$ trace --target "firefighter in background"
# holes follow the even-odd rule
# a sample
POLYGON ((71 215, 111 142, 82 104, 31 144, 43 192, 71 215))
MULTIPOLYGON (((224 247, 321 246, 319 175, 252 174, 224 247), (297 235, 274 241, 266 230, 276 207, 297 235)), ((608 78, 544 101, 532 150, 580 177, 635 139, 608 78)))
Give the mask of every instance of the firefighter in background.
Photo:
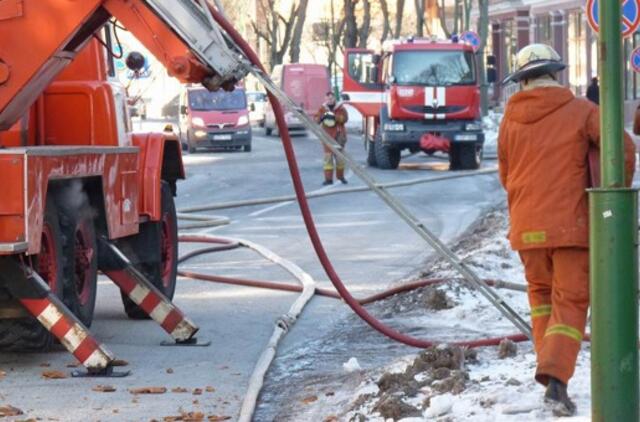
MULTIPOLYGON (((348 113, 342 104, 337 104, 335 95, 331 92, 326 92, 325 101, 316 114, 315 119, 317 123, 321 125, 329 136, 331 136, 343 149, 347 141, 347 135, 345 125, 348 120, 348 113)), ((324 146, 324 170, 325 180, 323 184, 324 186, 333 184, 333 175, 335 167, 336 179, 344 184, 348 184, 344 176, 345 164, 343 160, 333 154, 328 147, 324 146)))
MULTIPOLYGON (((535 379, 546 387, 545 399, 556 416, 571 416, 577 409, 567 394, 567 385, 574 372, 585 329, 589 304, 589 262, 588 197, 586 192, 589 178, 588 153, 590 147, 599 148, 600 140, 599 108, 589 100, 576 98, 572 92, 557 82, 557 73, 566 68, 557 52, 547 45, 533 44, 521 50, 517 56, 517 70, 504 81, 519 83, 522 90, 509 99, 499 133, 499 157, 500 179, 508 194, 510 225, 509 241, 523 261, 527 281, 537 365, 535 379)), ((627 181, 630 185, 635 165, 635 148, 629 137, 625 134, 625 165, 627 181)))

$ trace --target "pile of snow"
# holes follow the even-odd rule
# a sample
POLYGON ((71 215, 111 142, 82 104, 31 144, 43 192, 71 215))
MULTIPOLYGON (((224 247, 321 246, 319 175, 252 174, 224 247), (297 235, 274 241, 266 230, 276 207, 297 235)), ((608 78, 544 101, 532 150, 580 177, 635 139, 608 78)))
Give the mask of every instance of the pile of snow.
MULTIPOLYGON (((546 408, 543 401, 544 389, 533 380, 536 363, 531 343, 521 343, 516 346, 510 345, 470 350, 441 346, 392 362, 386 367, 357 372, 359 387, 336 392, 332 400, 324 400, 321 409, 336 416, 332 420, 385 422, 390 420, 408 422, 424 420, 451 421, 489 421, 520 422, 554 420, 550 409, 546 408), (441 356, 451 356, 450 361, 442 361, 441 356)), ((426 327, 426 332, 442 337, 440 341, 448 341, 502 336, 515 333, 513 327, 479 294, 466 288, 461 281, 438 287, 448 298, 447 305, 439 312, 425 306, 426 293, 418 291, 406 296, 395 298, 381 305, 393 313, 395 309, 417 309, 398 317, 394 325, 421 326, 426 327)), ((507 225, 506 211, 497 211, 487 216, 471 235, 465 237, 455 248, 467 264, 483 278, 525 283, 522 268, 517 255, 511 249, 506 239, 507 225)), ((576 373, 569 386, 569 392, 578 407, 578 416, 566 420, 577 421, 590 421, 590 373, 589 346, 585 344, 578 360, 576 373)), ((499 294, 525 318, 529 318, 529 309, 525 293, 500 290, 499 294)), ((460 278, 444 262, 434 262, 424 276, 430 278, 460 278)))
POLYGON ((485 135, 485 152, 497 152, 497 143, 499 128, 503 117, 503 113, 498 113, 492 110, 490 110, 488 115, 483 118, 483 127, 485 135))
POLYGON ((343 367, 345 371, 349 373, 358 371, 362 370, 362 369, 357 359, 358 358, 352 357, 345 363, 343 363, 343 367))

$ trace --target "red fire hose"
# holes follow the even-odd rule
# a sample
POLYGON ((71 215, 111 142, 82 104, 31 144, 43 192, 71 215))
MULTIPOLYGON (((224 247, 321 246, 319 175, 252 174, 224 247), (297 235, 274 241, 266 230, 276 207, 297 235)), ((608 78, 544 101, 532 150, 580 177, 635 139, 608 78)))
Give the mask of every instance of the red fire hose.
MULTIPOLYGON (((357 299, 353 297, 344 284, 335 270, 324 248, 319 235, 307 200, 299 170, 295 153, 287 127, 281 105, 270 92, 268 96, 273 109, 281 137, 295 192, 304 222, 317 256, 327 275, 340 296, 357 315, 373 328, 388 337, 404 344, 419 348, 426 348, 434 346, 434 342, 415 338, 401 333, 387 326, 371 315, 357 299)), ((258 67, 263 73, 268 74, 255 53, 242 37, 217 9, 209 5, 211 13, 215 20, 230 37, 254 66, 258 67)), ((497 345, 503 338, 498 339, 484 339, 467 342, 454 343, 461 346, 474 347, 497 345)), ((524 341, 529 340, 523 335, 513 335, 506 338, 516 341, 524 341)))

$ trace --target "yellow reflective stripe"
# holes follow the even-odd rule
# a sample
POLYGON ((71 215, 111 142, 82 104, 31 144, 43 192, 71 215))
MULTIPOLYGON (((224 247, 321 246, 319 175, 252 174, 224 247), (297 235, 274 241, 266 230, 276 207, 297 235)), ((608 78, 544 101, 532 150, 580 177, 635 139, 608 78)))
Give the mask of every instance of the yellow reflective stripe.
POLYGON ((545 336, 553 335, 557 334, 566 336, 581 343, 583 336, 581 332, 575 328, 567 325, 562 324, 558 324, 550 327, 546 330, 545 336))
POLYGON ((542 317, 551 315, 552 311, 552 306, 550 305, 542 305, 535 307, 531 308, 531 317, 534 318, 542 317))
POLYGON ((545 231, 539 231, 535 232, 526 232, 522 234, 522 241, 526 244, 538 244, 545 243, 547 240, 547 235, 545 231))

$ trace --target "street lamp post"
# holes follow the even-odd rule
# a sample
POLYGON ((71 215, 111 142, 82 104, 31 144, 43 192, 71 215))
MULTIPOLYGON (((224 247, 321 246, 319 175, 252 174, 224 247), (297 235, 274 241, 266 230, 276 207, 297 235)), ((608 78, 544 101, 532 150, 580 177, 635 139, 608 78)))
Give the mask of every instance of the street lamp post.
POLYGON ((600 0, 599 6, 600 38, 599 43, 600 59, 601 105, 601 188, 590 191, 590 262, 592 322, 591 326, 592 340, 591 362, 592 370, 592 421, 639 421, 638 310, 638 258, 637 253, 638 227, 637 190, 625 189, 624 154, 623 66, 621 28, 621 0, 600 0))

